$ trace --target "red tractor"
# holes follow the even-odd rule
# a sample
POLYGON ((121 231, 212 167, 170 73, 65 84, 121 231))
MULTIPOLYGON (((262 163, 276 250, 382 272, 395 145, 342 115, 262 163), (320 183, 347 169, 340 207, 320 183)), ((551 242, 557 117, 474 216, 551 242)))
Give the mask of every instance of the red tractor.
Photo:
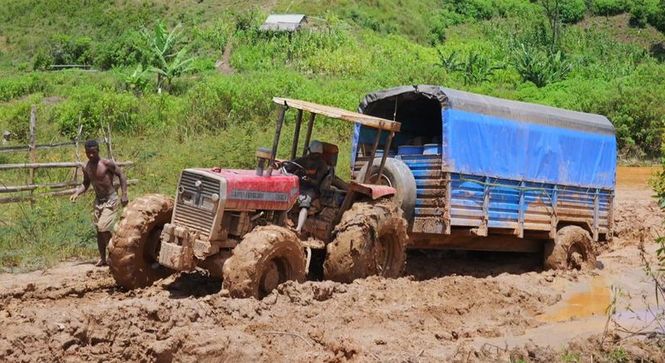
MULTIPOLYGON (((372 150, 368 150, 370 163, 374 160, 379 139, 391 140, 401 125, 397 122, 298 100, 273 98, 279 109, 272 149, 258 149, 256 170, 239 170, 215 168, 193 168, 182 171, 174 199, 160 195, 148 195, 136 199, 126 208, 109 247, 110 271, 118 284, 129 289, 150 285, 156 280, 177 271, 208 270, 211 276, 223 278, 223 287, 234 297, 263 297, 287 280, 304 281, 308 276, 346 282, 372 275, 396 277, 403 273, 406 255, 407 223, 403 216, 397 191, 390 186, 366 184, 367 180, 345 182, 335 175, 338 146, 322 142, 310 142, 316 114, 378 129, 377 137, 372 150), (276 159, 282 127, 288 109, 296 110, 293 142, 288 160, 282 161, 276 159), (305 113, 309 113, 305 137, 303 157, 297 158, 301 127, 305 113)), ((387 155, 382 155, 379 169, 383 168, 387 155)))

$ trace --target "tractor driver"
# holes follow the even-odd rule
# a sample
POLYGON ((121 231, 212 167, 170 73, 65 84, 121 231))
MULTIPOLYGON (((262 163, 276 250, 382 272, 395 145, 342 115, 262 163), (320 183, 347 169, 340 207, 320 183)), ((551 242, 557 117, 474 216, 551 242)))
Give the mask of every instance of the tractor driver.
POLYGON ((329 166, 323 158, 323 145, 320 141, 314 140, 309 145, 307 155, 293 160, 285 165, 286 170, 299 176, 301 183, 300 194, 298 198, 298 204, 301 209, 299 213, 298 222, 296 232, 300 233, 307 218, 309 209, 311 208, 313 200, 319 197, 321 183, 329 171, 329 166))

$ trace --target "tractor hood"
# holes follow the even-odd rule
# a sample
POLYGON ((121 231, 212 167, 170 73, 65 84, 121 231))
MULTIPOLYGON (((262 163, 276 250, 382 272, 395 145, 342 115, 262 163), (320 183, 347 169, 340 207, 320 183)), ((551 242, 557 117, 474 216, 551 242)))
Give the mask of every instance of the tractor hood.
POLYGON ((225 210, 288 210, 293 206, 299 194, 299 180, 297 176, 276 174, 269 176, 257 176, 255 170, 244 170, 212 168, 214 169, 188 169, 184 171, 219 180, 220 191, 219 200, 225 204, 221 207, 225 210))

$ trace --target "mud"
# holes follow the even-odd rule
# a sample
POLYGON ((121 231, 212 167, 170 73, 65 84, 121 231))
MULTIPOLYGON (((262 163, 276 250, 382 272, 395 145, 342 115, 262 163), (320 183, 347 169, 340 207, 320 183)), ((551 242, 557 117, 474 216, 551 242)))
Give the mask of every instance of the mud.
POLYGON ((622 247, 626 244, 632 244, 636 242, 645 242, 652 241, 661 236, 665 235, 665 231, 662 222, 665 217, 665 213, 658 207, 658 203, 652 199, 630 200, 623 200, 619 199, 615 201, 615 215, 614 236, 620 240, 612 246, 618 248, 622 247))
POLYGON ((656 306, 652 298, 653 284, 644 273, 638 246, 643 242, 650 260, 654 259, 656 246, 649 237, 661 231, 662 215, 651 200, 618 199, 615 215, 617 222, 616 237, 598 258, 600 270, 563 272, 541 271, 540 256, 527 254, 463 252, 408 252, 406 277, 395 279, 374 277, 345 284, 330 281, 297 283, 287 282, 263 299, 237 299, 227 296, 219 281, 198 273, 169 276, 146 288, 129 291, 119 290, 107 270, 87 263, 66 263, 52 269, 24 274, 0 274, 0 361, 24 362, 41 361, 284 361, 365 362, 512 361, 519 360, 541 362, 562 361, 571 357, 581 361, 605 361, 618 352, 629 360, 665 361, 663 343, 644 334, 629 339, 607 320, 606 307, 614 301, 615 317, 656 306))

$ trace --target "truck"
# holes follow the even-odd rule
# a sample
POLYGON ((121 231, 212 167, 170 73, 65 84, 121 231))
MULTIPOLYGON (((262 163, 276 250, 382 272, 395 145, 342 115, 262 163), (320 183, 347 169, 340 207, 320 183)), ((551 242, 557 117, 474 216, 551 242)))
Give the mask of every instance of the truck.
MULTIPOLYGON (((223 288, 234 298, 264 297, 285 281, 303 281, 307 278, 323 278, 343 282, 374 275, 397 277, 403 273, 406 259, 407 223, 395 197, 397 191, 391 186, 343 180, 336 173, 339 148, 331 143, 312 140, 315 120, 327 117, 378 131, 393 133, 400 131, 399 122, 300 100, 274 97, 273 101, 278 110, 272 147, 256 150, 256 170, 227 169, 217 166, 182 169, 173 197, 155 194, 140 197, 132 201, 124 210, 108 248, 110 271, 118 285, 127 289, 141 288, 178 271, 206 270, 210 276, 221 279, 223 288), (280 145, 282 130, 287 119, 287 111, 294 116, 293 133, 290 144, 280 145), (280 151, 289 155, 284 161, 277 158, 280 151), (301 128, 305 124, 306 128, 302 144, 301 128), (308 166, 307 161, 315 162, 316 167, 308 166)), ((380 174, 388 154, 382 154, 377 165, 380 174)), ((365 153, 374 161, 375 151, 368 148, 365 153)))
POLYGON ((597 245, 612 238, 613 219, 612 215, 616 169, 616 142, 614 126, 604 116, 497 98, 431 85, 417 85, 392 88, 366 94, 359 107, 359 113, 401 122, 400 133, 372 129, 357 123, 352 138, 351 169, 355 180, 386 185, 396 189, 400 205, 408 222, 409 248, 529 252, 542 253, 544 269, 577 269, 596 266, 595 252, 597 245), (382 154, 389 157, 376 160, 382 154))

